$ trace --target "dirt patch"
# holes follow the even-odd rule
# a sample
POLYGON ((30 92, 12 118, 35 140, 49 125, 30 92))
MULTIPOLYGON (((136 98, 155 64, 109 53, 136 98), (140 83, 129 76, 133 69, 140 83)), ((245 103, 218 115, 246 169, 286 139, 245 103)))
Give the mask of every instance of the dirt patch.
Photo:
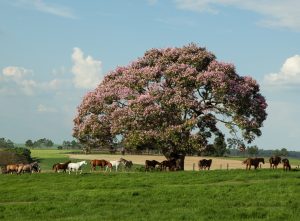
MULTIPOLYGON (((234 169, 245 169, 245 165, 244 164, 243 165, 241 160, 222 159, 218 158, 210 157, 205 157, 187 156, 185 159, 185 170, 193 170, 193 168, 198 171, 198 161, 205 158, 206 159, 212 159, 212 163, 211 168, 212 170, 221 169, 234 169)), ((126 155, 124 156, 116 154, 115 155, 101 154, 82 155, 80 154, 68 154, 69 157, 73 159, 93 160, 94 159, 116 160, 120 158, 121 157, 125 158, 126 160, 130 160, 135 164, 145 165, 145 160, 156 160, 160 162, 167 159, 163 156, 151 155, 126 155)), ((265 163, 267 164, 262 164, 262 168, 269 168, 269 164, 265 163)))

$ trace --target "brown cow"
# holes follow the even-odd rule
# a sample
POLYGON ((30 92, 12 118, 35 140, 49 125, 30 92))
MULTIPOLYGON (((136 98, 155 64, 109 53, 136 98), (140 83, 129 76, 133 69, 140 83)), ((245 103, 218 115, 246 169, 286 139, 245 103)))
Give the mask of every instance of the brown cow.
POLYGON ((211 166, 212 160, 213 159, 206 160, 208 159, 201 159, 203 160, 199 160, 198 165, 198 169, 200 170, 205 169, 203 170, 207 169, 209 170, 211 166))
POLYGON ((175 171, 177 168, 177 163, 175 159, 170 159, 172 160, 166 160, 161 162, 160 165, 161 163, 161 168, 162 170, 166 170, 168 168, 169 171, 175 171))
POLYGON ((277 156, 272 156, 272 158, 271 156, 269 160, 270 166, 270 168, 275 169, 277 169, 278 164, 281 163, 281 157, 277 156))
POLYGON ((288 159, 282 159, 283 167, 284 171, 291 170, 291 167, 288 159))
POLYGON ((243 164, 246 164, 246 171, 247 169, 250 170, 252 165, 253 165, 255 170, 256 169, 259 167, 259 163, 262 162, 263 164, 265 163, 264 158, 247 158, 244 162, 243 160, 243 164))
POLYGON ((150 169, 155 169, 156 166, 161 166, 160 162, 159 162, 155 160, 146 160, 145 163, 145 169, 146 171, 150 171, 150 169))

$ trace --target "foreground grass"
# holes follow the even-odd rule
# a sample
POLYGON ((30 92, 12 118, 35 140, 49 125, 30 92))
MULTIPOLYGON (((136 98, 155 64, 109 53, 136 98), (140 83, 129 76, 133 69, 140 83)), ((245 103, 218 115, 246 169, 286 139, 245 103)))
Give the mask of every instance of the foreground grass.
POLYGON ((75 175, 47 173, 43 174, 6 175, 0 176, 0 219, 9 220, 273 220, 299 220, 300 212, 299 208, 300 178, 300 172, 289 172, 266 170, 251 171, 237 170, 225 171, 177 172, 164 172, 144 173, 140 172, 122 173, 87 173, 80 175, 75 175))

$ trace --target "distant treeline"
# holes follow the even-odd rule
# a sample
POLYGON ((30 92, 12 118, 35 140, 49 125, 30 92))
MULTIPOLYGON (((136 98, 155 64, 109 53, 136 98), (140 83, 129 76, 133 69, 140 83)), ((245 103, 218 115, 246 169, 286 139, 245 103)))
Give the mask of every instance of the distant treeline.
POLYGON ((289 151, 284 148, 280 150, 276 149, 277 150, 268 150, 258 149, 258 152, 254 154, 249 154, 246 148, 245 152, 241 151, 237 149, 230 149, 230 153, 229 156, 252 156, 269 157, 274 155, 281 156, 297 158, 300 158, 300 151, 289 151))
MULTIPOLYGON (((268 150, 260 149, 256 146, 251 146, 247 147, 242 150, 239 148, 228 148, 226 144, 222 142, 215 142, 214 145, 210 145, 205 151, 199 152, 195 151, 191 151, 188 155, 209 156, 229 156, 254 157, 258 156, 262 157, 279 156, 287 157, 300 158, 300 151, 289 151, 285 148, 273 150, 268 150)), ((30 139, 25 142, 25 147, 30 148, 46 148, 69 149, 83 149, 83 147, 80 143, 75 140, 69 141, 63 141, 61 145, 54 145, 53 141, 46 138, 42 138, 35 141, 30 140, 30 139)), ((4 138, 0 138, 0 148, 15 148, 16 146, 13 141, 4 138)), ((140 154, 148 153, 149 151, 147 148, 143 149, 137 151, 140 154)), ((122 149, 121 146, 116 146, 112 148, 115 150, 122 149)), ((159 153, 161 152, 158 150, 151 150, 159 153)))
POLYGON ((10 139, 0 138, 0 148, 13 148, 18 147, 37 148, 49 148, 68 149, 80 149, 82 148, 79 142, 75 141, 76 140, 68 141, 63 141, 63 143, 58 145, 54 143, 51 139, 43 138, 39 139, 35 141, 29 139, 25 141, 25 144, 16 144, 12 141, 10 139))

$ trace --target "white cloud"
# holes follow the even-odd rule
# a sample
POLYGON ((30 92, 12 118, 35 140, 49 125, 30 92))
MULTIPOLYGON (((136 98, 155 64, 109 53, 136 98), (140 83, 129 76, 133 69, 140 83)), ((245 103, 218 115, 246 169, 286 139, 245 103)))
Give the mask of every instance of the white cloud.
POLYGON ((75 87, 80 88, 91 89, 96 87, 100 82, 103 78, 102 69, 102 62, 94 59, 90 56, 84 57, 84 55, 81 49, 76 47, 73 50, 72 57, 73 65, 72 69, 72 73, 75 75, 73 81, 75 87))
POLYGON ((286 60, 282 66, 280 71, 277 73, 272 73, 265 76, 265 81, 267 85, 286 86, 295 86, 300 85, 300 55, 296 55, 287 59, 286 60))
POLYGON ((43 0, 18 0, 15 5, 18 6, 32 8, 38 11, 54 15, 67 18, 72 18, 72 19, 76 18, 71 9, 68 8, 60 5, 54 4, 45 3, 43 0))
MULTIPOLYGON (((11 66, 7 66, 9 67, 5 67, 2 71, 2 75, 3 74, 0 80, 6 82, 13 82, 17 85, 17 89, 20 89, 24 94, 28 95, 32 95, 34 94, 34 90, 37 86, 37 83, 33 80, 29 80, 24 78, 34 75, 33 74, 32 70, 21 67, 11 66)), ((6 89, 7 90, 3 90, 3 95, 4 93, 4 91, 11 91, 6 89)))
POLYGON ((37 111, 40 112, 44 112, 45 114, 45 112, 49 113, 53 113, 57 112, 57 109, 50 107, 46 107, 45 105, 41 104, 39 104, 37 108, 37 111))
POLYGON ((71 84, 71 79, 62 79, 56 78, 52 80, 43 82, 39 82, 32 79, 33 75, 33 71, 23 67, 9 66, 2 69, 2 75, 0 75, 0 81, 2 88, 0 94, 4 95, 6 94, 8 95, 17 94, 18 91, 26 95, 30 96, 34 95, 38 91, 50 91, 48 90, 56 91, 71 84), (10 93, 13 89, 16 93, 10 93))
POLYGON ((278 0, 263 0, 265 1, 257 0, 248 1, 244 0, 175 0, 176 4, 179 9, 196 11, 201 12, 218 13, 220 6, 229 6, 251 11, 261 14, 264 18, 260 22, 260 24, 270 27, 280 27, 287 28, 295 30, 300 31, 300 1, 296 0, 284 0, 286 1, 278 0))
POLYGON ((28 69, 22 68, 24 67, 9 66, 7 67, 5 67, 2 72, 3 72, 4 77, 9 78, 15 81, 16 82, 21 82, 24 77, 30 75, 28 74, 32 74, 32 71, 28 69))
POLYGON ((67 73, 67 68, 63 66, 59 67, 61 68, 53 68, 52 71, 52 75, 57 76, 62 76, 67 73))

